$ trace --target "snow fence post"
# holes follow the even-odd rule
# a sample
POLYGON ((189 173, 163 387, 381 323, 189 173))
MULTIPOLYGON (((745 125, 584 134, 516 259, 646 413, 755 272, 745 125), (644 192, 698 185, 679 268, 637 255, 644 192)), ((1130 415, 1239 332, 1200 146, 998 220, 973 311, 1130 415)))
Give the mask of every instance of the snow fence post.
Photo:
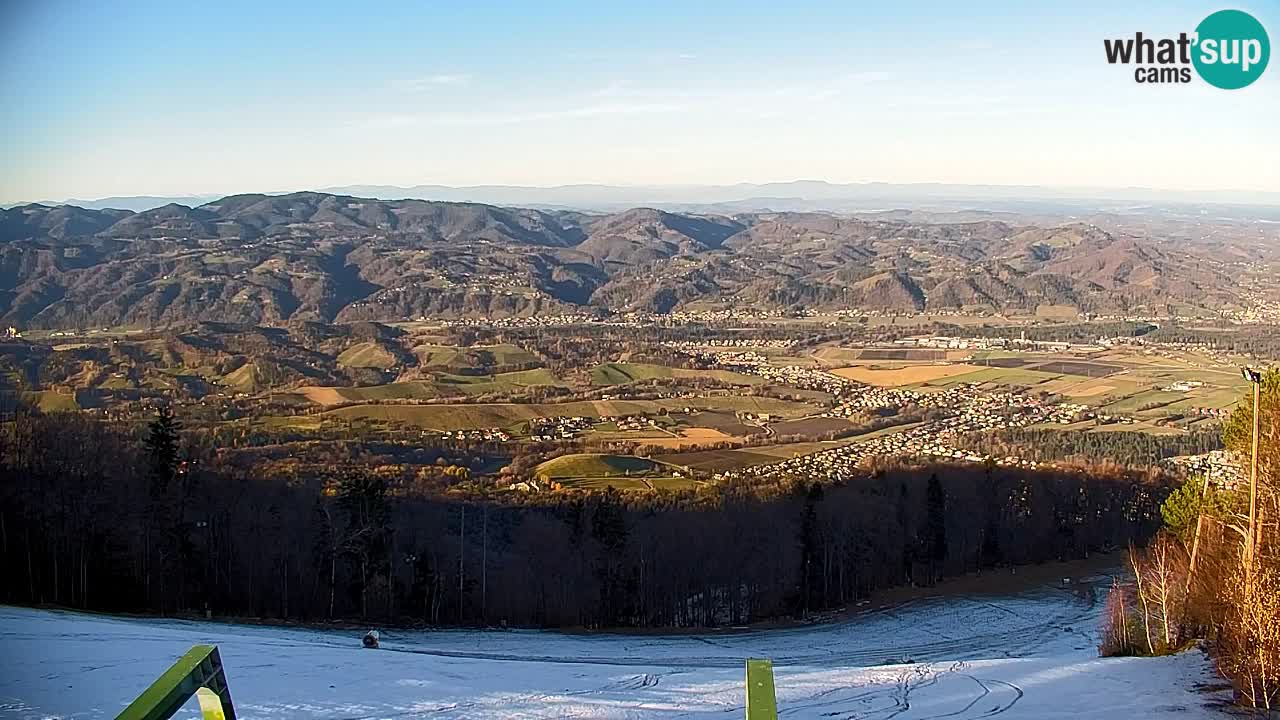
POLYGON ((197 695, 204 720, 237 720, 217 647, 213 645, 196 645, 166 671, 117 716, 116 720, 167 720, 177 713, 193 695, 197 695))
POLYGON ((746 660, 746 720, 777 720, 777 712, 772 662, 768 659, 753 659, 746 660))

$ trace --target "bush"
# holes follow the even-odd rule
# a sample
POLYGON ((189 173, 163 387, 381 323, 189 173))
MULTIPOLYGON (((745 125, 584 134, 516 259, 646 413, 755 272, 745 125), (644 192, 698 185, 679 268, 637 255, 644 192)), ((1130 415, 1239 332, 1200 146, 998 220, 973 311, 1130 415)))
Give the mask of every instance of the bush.
POLYGON ((1270 710, 1280 705, 1280 572, 1274 564, 1258 564, 1251 573, 1240 567, 1230 582, 1222 588, 1228 610, 1218 645, 1217 657, 1219 670, 1232 680, 1238 694, 1253 706, 1270 710))

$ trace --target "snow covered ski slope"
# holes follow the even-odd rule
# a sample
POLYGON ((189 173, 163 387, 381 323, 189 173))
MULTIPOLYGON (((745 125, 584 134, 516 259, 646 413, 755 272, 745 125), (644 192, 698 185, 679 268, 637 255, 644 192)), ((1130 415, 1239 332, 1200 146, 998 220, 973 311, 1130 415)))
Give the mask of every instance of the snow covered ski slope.
POLYGON ((168 620, 124 619, 0 606, 0 718, 110 718, 194 643, 216 643, 220 648, 239 716, 246 719, 322 718, 328 720, 378 718, 734 718, 744 714, 743 660, 749 656, 773 658, 780 717, 889 720, 1000 718, 1221 718, 1213 706, 1220 697, 1197 691, 1197 684, 1212 681, 1212 670, 1198 652, 1160 659, 1097 659, 1096 650, 1100 605, 1053 586, 1004 597, 973 596, 922 599, 830 624, 785 629, 670 636, 607 634, 578 635, 531 631, 382 632, 381 650, 362 649, 360 632, 282 628, 168 620))

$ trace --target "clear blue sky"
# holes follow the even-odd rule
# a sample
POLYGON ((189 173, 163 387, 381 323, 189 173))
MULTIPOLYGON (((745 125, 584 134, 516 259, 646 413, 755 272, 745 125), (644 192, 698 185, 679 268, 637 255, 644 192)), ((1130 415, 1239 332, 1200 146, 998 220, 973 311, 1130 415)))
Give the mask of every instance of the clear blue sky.
POLYGON ((1223 6, 1250 10, 1280 41, 1280 0, 1256 0, 1229 6, 1177 0, 1050 3, 1037 1, 688 3, 522 2, 500 3, 410 2, 372 7, 350 2, 71 2, 67 0, 0 0, 0 201, 136 194, 191 194, 289 190, 347 184, 663 184, 755 182, 801 179, 1280 190, 1280 59, 1253 85, 1241 91, 1219 91, 1204 84, 1143 86, 1133 82, 1132 69, 1105 64, 1102 38, 1177 34, 1223 6))

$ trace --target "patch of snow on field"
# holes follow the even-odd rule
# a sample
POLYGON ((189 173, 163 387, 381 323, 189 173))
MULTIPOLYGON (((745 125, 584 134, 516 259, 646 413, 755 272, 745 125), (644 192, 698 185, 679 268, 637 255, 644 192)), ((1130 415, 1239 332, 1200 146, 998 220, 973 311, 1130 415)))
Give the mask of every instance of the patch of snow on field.
MULTIPOLYGON (((531 631, 383 632, 383 649, 363 650, 359 632, 244 626, 176 620, 128 619, 0 606, 0 718, 111 718, 194 643, 219 645, 238 714, 243 720, 417 718, 528 718, 737 717, 743 715, 743 660, 748 657, 773 658, 781 718, 950 719, 986 718, 1199 718, 1219 715, 1213 706, 1219 698, 1199 692, 1196 685, 1212 681, 1212 670, 1198 651, 1161 659, 1096 658, 1099 604, 1054 588, 1011 597, 956 597, 919 600, 836 623, 784 629, 671 636, 610 634, 577 635, 531 631)), ((194 700, 182 717, 197 717, 194 700)))

